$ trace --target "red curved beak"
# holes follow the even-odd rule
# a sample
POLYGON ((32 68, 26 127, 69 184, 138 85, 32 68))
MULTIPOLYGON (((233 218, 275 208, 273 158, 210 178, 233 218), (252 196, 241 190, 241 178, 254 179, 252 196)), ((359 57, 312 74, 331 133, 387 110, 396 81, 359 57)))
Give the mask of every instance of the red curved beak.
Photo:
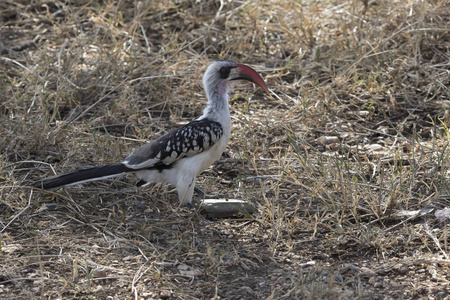
POLYGON ((270 95, 270 92, 266 84, 262 78, 255 70, 248 66, 243 64, 238 63, 237 72, 237 74, 235 74, 229 77, 229 80, 246 80, 251 82, 257 85, 270 95))

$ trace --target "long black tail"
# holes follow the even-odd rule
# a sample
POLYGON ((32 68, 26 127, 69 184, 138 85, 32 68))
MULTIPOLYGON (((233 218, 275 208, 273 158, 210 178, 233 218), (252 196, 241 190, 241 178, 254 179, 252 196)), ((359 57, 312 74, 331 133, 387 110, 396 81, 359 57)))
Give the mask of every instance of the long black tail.
POLYGON ((41 188, 47 190, 80 183, 97 180, 104 179, 111 177, 117 176, 124 173, 136 171, 136 170, 127 167, 121 163, 115 163, 117 164, 112 164, 85 169, 64 174, 43 179, 32 184, 34 187, 41 188))

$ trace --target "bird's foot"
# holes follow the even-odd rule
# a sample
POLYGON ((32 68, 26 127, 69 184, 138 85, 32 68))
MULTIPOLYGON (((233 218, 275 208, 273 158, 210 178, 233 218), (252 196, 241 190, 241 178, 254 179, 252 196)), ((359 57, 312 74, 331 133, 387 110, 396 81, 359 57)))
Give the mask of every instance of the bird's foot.
POLYGON ((194 217, 195 215, 198 219, 198 220, 202 222, 207 221, 204 216, 200 213, 199 209, 197 208, 200 208, 195 206, 190 202, 186 204, 189 209, 193 214, 194 217))
POLYGON ((195 212, 196 210, 195 206, 190 202, 189 203, 188 201, 187 206, 191 211, 195 212))

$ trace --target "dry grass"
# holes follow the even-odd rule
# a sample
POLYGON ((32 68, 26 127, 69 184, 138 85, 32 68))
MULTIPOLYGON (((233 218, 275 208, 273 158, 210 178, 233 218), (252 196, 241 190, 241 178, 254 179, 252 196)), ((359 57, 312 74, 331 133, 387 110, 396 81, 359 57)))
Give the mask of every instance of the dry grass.
POLYGON ((422 298, 445 299, 449 294, 449 256, 447 222, 437 220, 434 213, 450 206, 450 129, 450 6, 446 0, 420 1, 137 1, 5 1, 0 4, 0 148, 1 152, 0 225, 0 295, 2 299, 44 298, 109 299, 363 299, 422 298), (205 101, 200 80, 204 70, 212 60, 225 57, 249 64, 259 70, 277 96, 271 99, 247 84, 236 86, 231 102, 233 137, 222 159, 200 177, 199 186, 211 193, 218 192, 253 202, 259 207, 258 214, 237 219, 202 220, 177 205, 177 197, 170 186, 136 189, 132 175, 45 193, 22 186, 29 180, 88 166, 119 161, 135 148, 158 135, 201 114, 205 101))

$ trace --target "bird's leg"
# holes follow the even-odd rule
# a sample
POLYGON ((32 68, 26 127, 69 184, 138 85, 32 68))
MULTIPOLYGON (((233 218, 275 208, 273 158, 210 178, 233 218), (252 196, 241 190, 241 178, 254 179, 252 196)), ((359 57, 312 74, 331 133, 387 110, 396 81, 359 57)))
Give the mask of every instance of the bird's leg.
POLYGON ((228 198, 227 195, 219 194, 206 194, 204 191, 197 187, 194 187, 195 192, 202 198, 204 199, 207 198, 228 198))
POLYGON ((204 191, 197 187, 194 187, 194 191, 200 196, 203 198, 207 197, 206 196, 206 193, 204 191))
MULTIPOLYGON (((206 221, 206 220, 200 213, 197 207, 194 206, 191 201, 190 201, 186 203, 186 207, 193 213, 193 217, 195 216, 201 222, 206 221)), ((192 198, 192 194, 194 190, 195 189, 190 189, 192 190, 191 195, 191 200, 192 198)))
POLYGON ((192 202, 192 198, 195 186, 195 174, 194 176, 190 175, 180 177, 176 185, 177 192, 179 197, 180 205, 187 205, 192 202))
POLYGON ((194 211, 195 213, 196 209, 192 203, 190 201, 189 203, 188 201, 187 206, 193 213, 194 211))

